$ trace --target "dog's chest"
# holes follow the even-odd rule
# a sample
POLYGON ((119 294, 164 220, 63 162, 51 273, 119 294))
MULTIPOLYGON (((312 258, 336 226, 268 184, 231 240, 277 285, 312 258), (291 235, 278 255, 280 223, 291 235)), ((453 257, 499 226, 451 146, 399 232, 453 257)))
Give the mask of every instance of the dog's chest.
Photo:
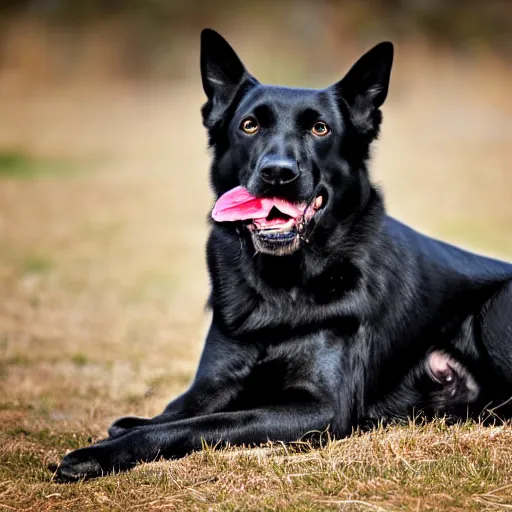
POLYGON ((359 277, 356 273, 353 267, 344 264, 334 266, 315 278, 303 284, 289 287, 286 291, 287 298, 296 303, 301 302, 308 304, 327 304, 342 299, 349 291, 353 290, 359 277))
POLYGON ((239 403, 253 407, 271 403, 285 403, 294 397, 302 389, 314 387, 323 382, 322 387, 334 389, 338 389, 341 373, 342 355, 337 344, 332 342, 332 334, 324 330, 304 336, 298 337, 268 346, 261 352, 259 360, 244 383, 242 395, 238 399, 239 403))

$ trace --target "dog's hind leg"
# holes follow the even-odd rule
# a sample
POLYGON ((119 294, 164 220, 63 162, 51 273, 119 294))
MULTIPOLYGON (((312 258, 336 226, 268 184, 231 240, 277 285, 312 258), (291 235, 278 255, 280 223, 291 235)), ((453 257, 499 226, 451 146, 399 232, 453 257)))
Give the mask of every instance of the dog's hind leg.
MULTIPOLYGON (((474 320, 478 333, 478 338, 477 342, 481 344, 487 355, 487 363, 489 367, 485 373, 491 384, 491 389, 486 390, 488 395, 494 398, 493 405, 500 405, 496 402, 496 398, 502 402, 512 397, 512 281, 509 281, 486 301, 474 320)), ((504 414, 507 418, 512 416, 512 407, 508 407, 508 414, 504 414)), ((501 413, 505 413, 505 409, 501 409, 501 413)))
POLYGON ((498 291, 488 299, 482 308, 477 318, 480 329, 481 340, 494 364, 504 379, 512 384, 512 281, 507 283, 498 291))

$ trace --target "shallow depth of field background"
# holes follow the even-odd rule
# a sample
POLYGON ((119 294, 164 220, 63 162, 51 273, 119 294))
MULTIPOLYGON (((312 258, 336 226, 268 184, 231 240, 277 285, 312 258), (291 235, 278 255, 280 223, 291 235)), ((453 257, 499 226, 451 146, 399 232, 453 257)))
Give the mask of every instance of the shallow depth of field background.
MULTIPOLYGON (((83 487, 83 494, 51 484, 44 464, 57 460, 66 450, 102 436, 113 419, 124 414, 153 415, 191 382, 209 318, 204 308, 208 290, 204 248, 212 199, 208 187, 208 155, 199 110, 204 100, 199 72, 199 31, 207 25, 227 36, 251 72, 264 82, 321 87, 338 80, 364 51, 384 39, 395 41, 396 57, 380 140, 375 144, 372 174, 385 192, 390 213, 421 231, 487 254, 512 260, 512 5, 509 1, 451 2, 432 0, 374 1, 218 2, 170 0, 0 0, 0 509, 26 510, 108 508, 124 503, 112 488, 83 487)), ((229 489, 197 503, 198 508, 235 510, 239 503, 229 489)), ((134 509, 181 506, 167 497, 183 491, 178 482, 153 503, 141 501, 134 509)), ((427 488, 416 510, 436 509, 436 492, 427 488)), ((144 496, 158 495, 158 483, 149 482, 144 496)))

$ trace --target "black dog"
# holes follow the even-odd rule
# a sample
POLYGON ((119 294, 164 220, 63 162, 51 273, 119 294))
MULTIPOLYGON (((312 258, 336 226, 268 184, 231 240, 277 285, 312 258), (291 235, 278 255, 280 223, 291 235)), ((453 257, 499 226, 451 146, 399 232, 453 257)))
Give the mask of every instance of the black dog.
MULTIPOLYGON (((202 111, 213 153, 211 181, 216 197, 241 184, 255 197, 283 198, 294 204, 308 204, 310 215, 298 221, 273 210, 269 215, 280 219, 276 230, 249 221, 213 223, 206 251, 212 286, 210 301, 213 319, 195 380, 189 390, 170 404, 162 414, 152 419, 122 418, 109 429, 110 438, 66 455, 56 473, 59 480, 72 480, 130 468, 139 461, 183 456, 207 443, 256 444, 269 440, 294 441, 313 431, 329 429, 335 437, 346 436, 368 418, 403 416, 420 407, 433 412, 462 408, 465 414, 477 414, 486 406, 502 405, 512 394, 512 265, 471 254, 420 234, 386 216, 381 195, 370 180, 367 165, 370 143, 378 136, 382 106, 387 94, 393 55, 392 43, 381 43, 362 57, 339 83, 322 90, 293 89, 263 85, 249 74, 227 42, 212 30, 202 32, 201 68, 203 84, 208 100, 202 111)), ((501 417, 512 415, 506 404, 500 409, 501 417)))

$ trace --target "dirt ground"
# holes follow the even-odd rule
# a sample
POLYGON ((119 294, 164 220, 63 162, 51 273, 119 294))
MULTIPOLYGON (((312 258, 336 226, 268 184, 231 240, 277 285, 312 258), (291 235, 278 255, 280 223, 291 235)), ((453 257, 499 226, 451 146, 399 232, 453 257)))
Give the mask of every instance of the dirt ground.
MULTIPOLYGON (((203 253, 212 198, 208 188, 208 153, 198 110, 204 98, 198 81, 169 84, 27 89, 0 80, 0 438, 0 510, 504 510, 512 508, 511 487, 512 429, 507 426, 488 429, 470 425, 448 429, 445 425, 400 427, 329 444, 322 450, 291 453, 282 447, 259 451, 204 452, 180 461, 145 465, 131 474, 75 485, 55 485, 45 467, 71 449, 102 436, 113 419, 124 414, 154 415, 174 396, 184 390, 193 377, 209 317, 204 307, 209 288, 203 253), (13 172, 1 155, 15 150, 30 172, 13 172)), ((397 64, 391 95, 384 109, 383 133, 374 153, 373 174, 385 191, 389 212, 422 231, 497 257, 512 258, 512 108, 510 97, 512 70, 500 61, 459 61, 448 57, 420 63, 411 57, 397 64)))

